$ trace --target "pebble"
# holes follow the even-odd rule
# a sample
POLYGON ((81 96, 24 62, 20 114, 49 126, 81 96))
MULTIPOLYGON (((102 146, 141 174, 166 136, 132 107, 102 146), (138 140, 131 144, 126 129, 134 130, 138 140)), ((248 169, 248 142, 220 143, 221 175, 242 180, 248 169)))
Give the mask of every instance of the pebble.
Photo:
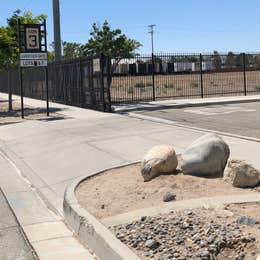
POLYGON ((145 246, 146 247, 147 247, 151 249, 155 249, 159 247, 160 245, 160 243, 153 239, 148 239, 147 241, 146 239, 145 246))
POLYGON ((163 201, 166 202, 168 202, 174 200, 176 196, 170 192, 166 192, 163 197, 163 201))
MULTIPOLYGON (((196 259, 207 260, 216 259, 216 256, 226 248, 232 248, 232 252, 229 252, 227 259, 235 259, 240 260, 244 259, 243 252, 247 252, 247 248, 251 246, 255 243, 255 239, 254 235, 244 233, 238 223, 237 218, 232 222, 225 223, 231 217, 218 219, 212 214, 212 219, 208 216, 190 211, 175 211, 171 213, 154 217, 146 216, 141 217, 140 220, 132 223, 120 225, 112 228, 116 235, 116 237, 134 249, 147 259, 163 260, 170 259, 196 259)), ((252 221, 247 223, 253 223, 252 221)))
POLYGON ((254 219, 246 216, 239 216, 236 221, 237 224, 252 225, 254 225, 258 222, 254 219))

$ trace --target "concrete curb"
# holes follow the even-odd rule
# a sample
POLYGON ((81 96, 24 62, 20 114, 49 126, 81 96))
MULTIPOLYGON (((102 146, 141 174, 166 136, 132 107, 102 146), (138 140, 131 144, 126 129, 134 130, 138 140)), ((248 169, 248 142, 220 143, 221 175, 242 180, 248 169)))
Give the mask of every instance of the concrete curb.
POLYGON ((133 111, 141 111, 146 110, 150 111, 155 110, 161 109, 160 110, 173 108, 177 108, 196 107, 213 105, 230 104, 244 103, 259 102, 260 100, 260 96, 256 97, 252 95, 250 96, 245 96, 247 97, 241 96, 237 96, 233 98, 226 99, 220 100, 210 100, 210 98, 205 98, 204 100, 198 99, 192 99, 180 101, 177 100, 176 103, 170 103, 170 99, 168 102, 161 101, 149 102, 137 105, 136 104, 132 105, 126 104, 116 106, 116 105, 112 106, 114 112, 118 113, 122 113, 122 114, 133 111))
POLYGON ((126 166, 133 163, 128 163, 126 164, 96 172, 91 175, 80 177, 74 180, 72 184, 69 185, 65 191, 63 205, 64 215, 67 222, 71 226, 81 242, 88 245, 95 253, 101 260, 139 260, 141 259, 128 248, 128 247, 115 237, 115 235, 110 231, 99 221, 91 214, 86 210, 79 205, 75 196, 74 192, 80 183, 84 181, 89 178, 108 170, 120 167, 126 166))

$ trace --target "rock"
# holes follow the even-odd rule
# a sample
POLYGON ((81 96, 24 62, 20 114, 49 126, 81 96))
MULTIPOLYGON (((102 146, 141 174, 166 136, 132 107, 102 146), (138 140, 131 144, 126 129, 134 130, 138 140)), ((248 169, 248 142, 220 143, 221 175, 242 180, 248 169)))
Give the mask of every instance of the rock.
POLYGON ((250 225, 254 225, 258 222, 254 219, 246 216, 239 216, 236 221, 236 223, 241 224, 250 225))
POLYGON ((260 174, 258 170, 257 170, 251 165, 241 160, 231 159, 233 160, 229 160, 228 165, 224 172, 224 180, 232 184, 233 186, 242 188, 247 187, 255 187, 258 183, 260 179, 260 174))
POLYGON ((222 138, 221 138, 215 134, 206 134, 198 139, 194 142, 186 149, 182 155, 181 166, 184 173, 199 176, 212 177, 216 177, 223 176, 223 172, 230 154, 229 146, 224 142, 222 138))
POLYGON ((150 150, 148 152, 144 157, 141 163, 141 173, 144 179, 144 181, 149 181, 154 178, 158 176, 162 173, 168 173, 173 172, 176 170, 178 163, 177 157, 175 151, 171 146, 167 145, 159 145, 154 147, 150 150))
POLYGON ((174 200, 176 196, 170 192, 166 192, 163 197, 163 201, 166 202, 168 202, 174 200))
POLYGON ((146 241, 144 245, 146 246, 144 247, 148 247, 149 249, 153 249, 153 250, 159 247, 160 245, 160 243, 153 239, 149 239, 147 240, 146 241))

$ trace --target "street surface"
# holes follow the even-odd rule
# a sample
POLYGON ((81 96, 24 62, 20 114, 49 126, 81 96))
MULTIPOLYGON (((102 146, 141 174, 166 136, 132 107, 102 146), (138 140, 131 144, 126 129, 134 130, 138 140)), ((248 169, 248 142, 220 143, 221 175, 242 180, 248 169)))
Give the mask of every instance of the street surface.
POLYGON ((146 110, 135 112, 136 113, 158 118, 166 119, 185 125, 224 132, 227 132, 233 134, 251 137, 258 138, 260 139, 260 102, 249 102, 251 103, 228 104, 217 105, 201 106, 181 108, 175 107, 176 108, 159 109, 152 111, 146 110))

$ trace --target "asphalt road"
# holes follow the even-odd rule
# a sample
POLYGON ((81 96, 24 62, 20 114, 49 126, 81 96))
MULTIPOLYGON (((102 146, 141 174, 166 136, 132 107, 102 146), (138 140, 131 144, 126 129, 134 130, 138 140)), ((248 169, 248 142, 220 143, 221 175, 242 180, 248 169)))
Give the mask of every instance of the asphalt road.
POLYGON ((9 259, 32 260, 37 259, 32 249, 25 238, 20 226, 17 221, 12 212, 0 188, 0 259, 4 259, 8 260, 9 259))
POLYGON ((185 125, 207 129, 231 133, 234 134, 251 137, 258 138, 260 139, 260 102, 249 102, 251 103, 228 104, 216 105, 212 105, 197 107, 176 108, 162 109, 158 109, 153 111, 145 110, 136 112, 145 115, 169 120, 177 122, 185 125))

